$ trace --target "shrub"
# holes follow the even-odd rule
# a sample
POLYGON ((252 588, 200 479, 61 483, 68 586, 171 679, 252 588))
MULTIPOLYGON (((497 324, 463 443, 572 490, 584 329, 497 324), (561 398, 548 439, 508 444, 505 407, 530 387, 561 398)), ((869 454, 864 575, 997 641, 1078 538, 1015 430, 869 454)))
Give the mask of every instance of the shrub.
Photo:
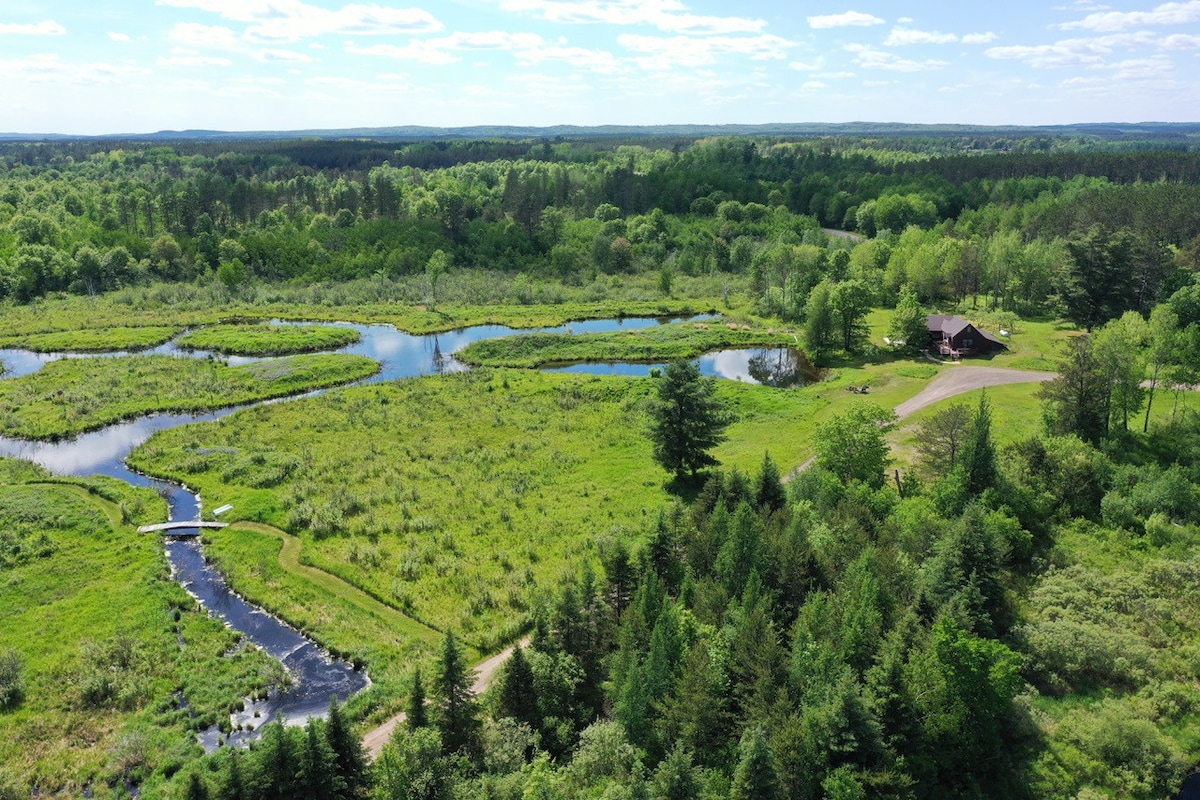
POLYGON ((24 693, 23 670, 23 660, 17 651, 10 649, 0 650, 0 708, 4 708, 14 705, 20 701, 24 693))

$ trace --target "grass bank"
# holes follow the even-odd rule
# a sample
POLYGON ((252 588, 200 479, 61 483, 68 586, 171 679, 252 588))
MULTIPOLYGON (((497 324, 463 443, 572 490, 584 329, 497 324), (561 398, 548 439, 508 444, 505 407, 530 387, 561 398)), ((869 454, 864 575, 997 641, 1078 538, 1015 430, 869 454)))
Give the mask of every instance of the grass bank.
POLYGON ((657 362, 690 359, 715 350, 763 347, 798 347, 800 341, 794 332, 764 325, 712 322, 680 322, 633 330, 573 335, 532 333, 474 342, 456 354, 456 358, 468 364, 501 367, 531 368, 562 364, 612 361, 635 362, 657 362))
POLYGON ((333 326, 249 324, 225 324, 199 328, 179 338, 177 344, 183 349, 212 351, 227 355, 252 356, 279 356, 338 349, 357 342, 360 338, 359 332, 351 328, 333 326))
POLYGON ((16 336, 8 335, 0 337, 0 346, 16 346, 36 352, 72 352, 95 353, 144 350, 166 343, 182 330, 177 326, 158 326, 89 328, 16 336))
POLYGON ((365 357, 333 354, 297 356, 233 367, 212 361, 159 356, 133 356, 120 358, 70 359, 52 362, 36 373, 0 382, 0 430, 6 435, 32 439, 63 438, 129 418, 157 412, 193 412, 209 410, 341 384, 369 376, 379 369, 377 363, 365 357))

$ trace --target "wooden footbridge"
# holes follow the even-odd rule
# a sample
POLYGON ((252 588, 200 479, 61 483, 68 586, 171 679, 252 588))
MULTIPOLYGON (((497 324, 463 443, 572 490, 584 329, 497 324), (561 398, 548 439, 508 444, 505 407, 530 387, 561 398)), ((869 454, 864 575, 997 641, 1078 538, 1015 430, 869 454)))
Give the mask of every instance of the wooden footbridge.
POLYGON ((204 528, 223 528, 228 527, 229 523, 194 520, 192 521, 178 521, 149 525, 145 525, 141 526, 137 529, 139 533, 160 532, 193 529, 197 532, 193 534, 182 534, 185 535, 199 535, 199 529, 204 528))

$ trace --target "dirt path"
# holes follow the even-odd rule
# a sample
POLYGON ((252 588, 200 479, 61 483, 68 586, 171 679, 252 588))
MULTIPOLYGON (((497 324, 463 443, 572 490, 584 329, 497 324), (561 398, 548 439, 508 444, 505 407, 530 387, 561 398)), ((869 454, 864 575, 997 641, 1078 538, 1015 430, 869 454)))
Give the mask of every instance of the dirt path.
MULTIPOLYGON (((894 410, 898 418, 902 419, 933 404, 957 395, 982 388, 1016 383, 1043 382, 1051 380, 1058 376, 1054 373, 1017 370, 993 367, 969 366, 959 366, 941 372, 931 380, 920 393, 897 406, 894 410)), ((813 456, 783 477, 783 483, 788 482, 800 473, 812 467, 817 459, 813 456)))
POLYGON ((994 367, 970 366, 959 366, 941 372, 917 395, 894 408, 897 418, 904 418, 939 401, 967 392, 986 387, 1018 383, 1041 382, 1052 380, 1057 377, 1055 373, 1016 370, 994 367))
POLYGON ((852 232, 830 228, 822 228, 823 232, 830 236, 840 238, 847 239, 854 242, 860 242, 865 241, 867 237, 852 232))
MULTIPOLYGON (((365 734, 363 738, 363 745, 371 759, 377 758, 382 750, 383 745, 389 741, 396 727, 407 719, 406 712, 401 712, 365 734)), ((476 678, 471 690, 477 695, 483 693, 491 683, 497 670, 513 653, 515 645, 502 651, 475 666, 476 678)), ((528 647, 531 640, 527 637, 520 642, 521 647, 528 647)))

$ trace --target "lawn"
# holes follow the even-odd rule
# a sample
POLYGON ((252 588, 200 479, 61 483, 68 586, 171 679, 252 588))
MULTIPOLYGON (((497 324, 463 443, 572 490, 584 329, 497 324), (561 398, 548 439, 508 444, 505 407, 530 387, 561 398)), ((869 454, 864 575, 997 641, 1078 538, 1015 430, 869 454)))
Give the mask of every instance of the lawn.
POLYGON ((157 412, 192 412, 209 410, 341 384, 369 376, 379 369, 377 363, 365 357, 333 354, 296 356, 233 367, 215 361, 163 356, 133 356, 116 358, 68 359, 52 362, 36 373, 0 382, 0 430, 4 435, 33 439, 63 438, 129 418, 157 412))

